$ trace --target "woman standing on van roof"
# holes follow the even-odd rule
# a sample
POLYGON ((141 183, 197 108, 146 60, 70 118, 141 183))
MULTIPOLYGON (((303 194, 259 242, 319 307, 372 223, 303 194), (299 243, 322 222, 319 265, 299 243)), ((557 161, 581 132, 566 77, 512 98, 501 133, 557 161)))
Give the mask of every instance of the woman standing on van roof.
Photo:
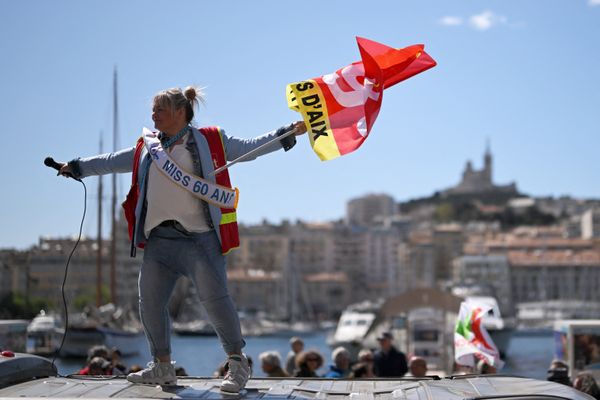
MULTIPOLYGON (((224 254, 239 244, 235 208, 238 192, 231 187, 227 170, 211 176, 215 169, 267 143, 292 128, 300 135, 307 130, 301 121, 252 139, 242 139, 230 136, 218 127, 197 128, 191 125, 195 108, 203 98, 197 89, 189 87, 183 91, 178 88, 161 91, 154 97, 152 115, 157 132, 144 131, 136 146, 112 153, 85 158, 78 158, 62 165, 61 174, 78 178, 118 172, 133 172, 132 188, 124 205, 132 245, 145 248, 139 279, 139 297, 140 315, 153 358, 146 369, 128 375, 127 380, 136 383, 170 385, 177 383, 175 371, 171 358, 170 323, 167 306, 176 282, 182 276, 188 277, 193 283, 228 356, 229 371, 220 385, 223 391, 236 393, 245 386, 250 374, 248 362, 242 351, 245 343, 242 337, 236 309, 228 292, 224 254)), ((293 135, 274 142, 258 151, 252 158, 283 148, 287 151, 296 144, 293 135)))

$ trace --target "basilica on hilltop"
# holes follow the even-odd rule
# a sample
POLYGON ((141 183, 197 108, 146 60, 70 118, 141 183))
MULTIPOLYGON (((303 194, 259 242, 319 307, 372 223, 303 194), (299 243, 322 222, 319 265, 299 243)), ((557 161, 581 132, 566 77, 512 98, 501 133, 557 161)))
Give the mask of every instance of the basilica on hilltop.
POLYGON ((443 191, 443 195, 464 195, 488 193, 518 194, 517 187, 515 181, 506 185, 494 185, 492 178, 492 156, 488 142, 484 156, 484 165, 482 170, 475 170, 470 160, 466 162, 465 168, 463 172, 461 181, 455 186, 443 191))

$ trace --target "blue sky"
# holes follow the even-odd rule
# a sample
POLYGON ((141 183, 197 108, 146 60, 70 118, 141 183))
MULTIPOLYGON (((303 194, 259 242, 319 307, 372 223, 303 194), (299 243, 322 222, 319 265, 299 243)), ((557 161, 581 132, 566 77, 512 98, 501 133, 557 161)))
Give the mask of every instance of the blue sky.
MULTIPOLYGON (((249 138, 300 118, 286 106, 285 84, 322 75, 360 59, 354 36, 362 36, 397 48, 421 42, 439 65, 386 91, 380 114, 368 139, 358 151, 330 162, 320 162, 304 136, 292 151, 277 153, 232 167, 232 182, 241 190, 238 218, 245 223, 302 219, 312 221, 342 218, 347 200, 368 193, 388 193, 400 201, 427 195, 457 183, 468 158, 480 169, 487 138, 494 156, 494 180, 501 184, 516 181, 520 190, 533 195, 568 195, 585 198, 600 197, 598 154, 600 147, 600 0, 436 1, 217 1, 0 1, 0 78, 5 168, 1 168, 0 247, 27 248, 44 235, 72 235, 78 233, 83 193, 80 183, 58 177, 41 163, 49 154, 59 161, 98 153, 100 131, 104 133, 104 149, 112 149, 111 91, 113 67, 119 71, 120 148, 133 145, 143 126, 151 126, 150 112, 152 96, 161 89, 195 84, 205 87, 208 103, 197 112, 198 125, 222 125, 230 134, 249 138)), ((96 236, 96 178, 88 178, 88 214, 83 233, 96 236)), ((120 176, 120 199, 128 188, 129 175, 120 176)))

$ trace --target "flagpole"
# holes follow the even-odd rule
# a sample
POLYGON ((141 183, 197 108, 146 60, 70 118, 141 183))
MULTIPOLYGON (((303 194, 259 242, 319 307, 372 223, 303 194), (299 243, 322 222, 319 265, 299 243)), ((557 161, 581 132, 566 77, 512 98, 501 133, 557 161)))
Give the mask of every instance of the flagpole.
POLYGON ((264 148, 270 145, 274 142, 285 138, 297 132, 295 128, 293 127, 288 127, 286 132, 279 136, 246 153, 234 160, 208 174, 208 176, 216 175, 217 174, 237 163, 245 159, 258 152, 264 148))

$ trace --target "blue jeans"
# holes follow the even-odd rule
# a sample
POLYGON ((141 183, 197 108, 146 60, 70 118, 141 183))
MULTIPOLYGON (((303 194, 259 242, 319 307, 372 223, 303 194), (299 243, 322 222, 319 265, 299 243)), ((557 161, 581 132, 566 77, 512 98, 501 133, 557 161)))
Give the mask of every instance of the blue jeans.
POLYGON ((245 344, 242 338, 239 319, 236 309, 227 289, 227 280, 225 258, 221 253, 220 243, 214 230, 202 233, 184 233, 172 227, 159 226, 152 230, 145 247, 143 262, 139 276, 139 300, 140 314, 145 333, 149 343, 151 354, 155 357, 171 355, 170 339, 171 325, 168 310, 168 303, 176 283, 181 276, 187 276, 195 286, 201 303, 205 309, 226 353, 240 353, 245 344))

